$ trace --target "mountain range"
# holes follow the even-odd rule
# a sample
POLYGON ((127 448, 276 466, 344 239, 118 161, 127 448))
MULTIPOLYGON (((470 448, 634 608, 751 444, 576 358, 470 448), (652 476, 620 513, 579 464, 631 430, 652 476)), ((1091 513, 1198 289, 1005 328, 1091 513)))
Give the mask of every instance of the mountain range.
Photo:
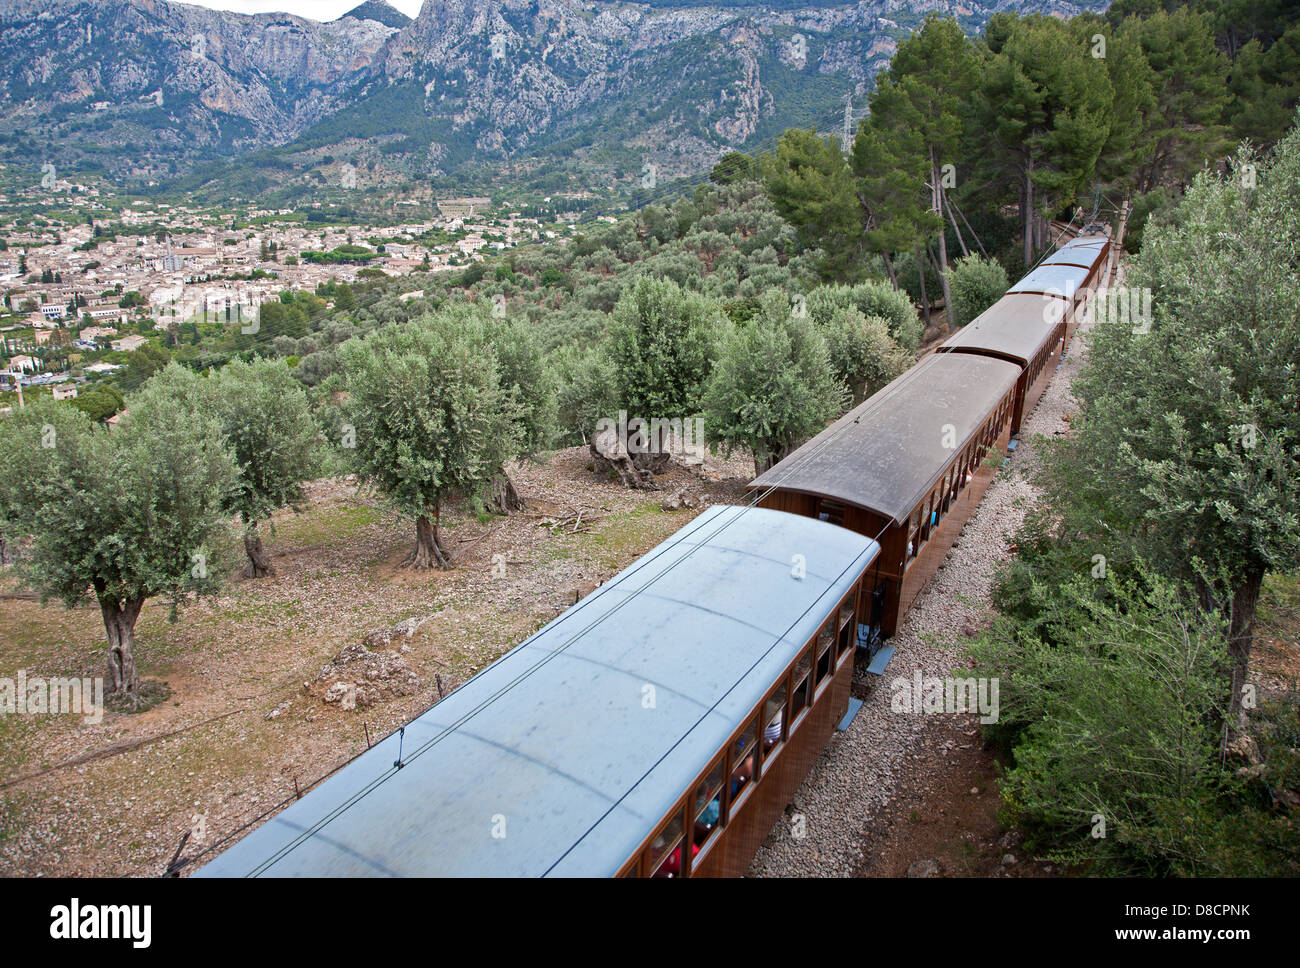
POLYGON ((0 121, 7 133, 0 159, 11 171, 55 163, 60 170, 95 170, 121 183, 172 183, 199 197, 278 197, 287 202, 334 185, 379 190, 416 186, 523 184, 545 191, 629 189, 704 171, 724 152, 761 143, 793 124, 837 128, 846 108, 860 118, 875 74, 888 60, 900 39, 930 13, 953 16, 972 33, 998 10, 1066 15, 1107 6, 1105 0, 892 0, 778 2, 666 0, 630 4, 577 0, 427 0, 413 21, 381 0, 370 0, 329 24, 285 14, 244 15, 160 0, 0 0, 0 121))

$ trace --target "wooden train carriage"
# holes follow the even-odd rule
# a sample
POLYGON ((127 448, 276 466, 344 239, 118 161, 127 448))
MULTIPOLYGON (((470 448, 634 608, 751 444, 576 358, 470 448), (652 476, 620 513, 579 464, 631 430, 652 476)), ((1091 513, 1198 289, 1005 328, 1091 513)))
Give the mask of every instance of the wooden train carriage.
POLYGON ((912 601, 937 569, 993 478, 1008 444, 1021 366, 1004 360, 959 353, 942 353, 928 357, 753 481, 748 489, 759 494, 759 505, 825 520, 878 540, 882 551, 867 577, 871 598, 864 644, 873 652, 881 640, 893 635, 912 601))
POLYGON ((1097 234, 1079 236, 1066 243, 1040 261, 1039 265, 1066 264, 1091 269, 1095 267, 1109 255, 1111 242, 1108 236, 1097 234))
POLYGON ((697 876, 742 874, 847 709, 856 623, 865 574, 880 550, 873 540, 819 522, 758 508, 714 507, 407 725, 404 736, 392 734, 204 867, 200 876, 697 876))
POLYGON ((1024 420, 1032 411, 1050 383, 1065 345, 1067 306, 1064 301, 1040 295, 1013 294, 1005 296, 939 347, 939 352, 981 355, 1009 361, 1022 368, 1016 387, 1011 429, 1013 435, 1019 433, 1024 420))
POLYGON ((1109 255, 1109 238, 1102 236, 1083 236, 1073 240, 1044 259, 1040 264, 1008 290, 1007 295, 1024 294, 1063 301, 1066 308, 1065 345, 1072 340, 1089 299, 1105 281, 1109 255))

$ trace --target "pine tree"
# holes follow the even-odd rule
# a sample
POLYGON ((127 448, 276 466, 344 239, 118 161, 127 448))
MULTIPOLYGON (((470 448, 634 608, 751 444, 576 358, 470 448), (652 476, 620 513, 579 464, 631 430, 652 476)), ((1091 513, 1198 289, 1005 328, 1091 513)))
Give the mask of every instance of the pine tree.
POLYGON ((984 157, 989 182, 1013 183, 1022 221, 1024 263, 1032 264, 1034 252, 1045 243, 1044 222, 1093 179, 1099 155, 1109 135, 1114 97, 1104 60, 1091 56, 1091 51, 1069 27, 1052 17, 1033 15, 1022 18, 999 13, 990 19, 986 34, 989 53, 974 106, 977 124, 989 145, 984 157))

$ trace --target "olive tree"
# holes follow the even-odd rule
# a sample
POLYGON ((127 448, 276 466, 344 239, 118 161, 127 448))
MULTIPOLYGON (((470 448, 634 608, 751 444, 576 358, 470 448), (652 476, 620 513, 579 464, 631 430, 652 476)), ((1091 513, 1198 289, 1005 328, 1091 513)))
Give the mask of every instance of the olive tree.
POLYGON ((78 408, 43 402, 19 411, 0 427, 0 498, 11 533, 28 537, 31 544, 16 564, 21 581, 41 595, 42 601, 57 599, 70 609, 92 596, 100 608, 108 639, 109 692, 135 702, 141 685, 135 658, 135 624, 147 599, 166 594, 176 605, 189 593, 213 590, 218 571, 212 558, 212 546, 225 527, 227 498, 237 473, 218 421, 204 408, 187 404, 174 385, 185 384, 197 398, 199 379, 173 363, 131 399, 129 413, 115 430, 100 429, 78 408))
POLYGON ((312 415, 306 393, 284 362, 260 359, 250 363, 234 360, 207 381, 206 395, 236 458, 238 477, 229 499, 229 509, 240 516, 244 527, 243 543, 249 562, 245 575, 251 579, 275 574, 264 549, 257 525, 284 506, 302 502, 302 482, 311 478, 319 465, 320 432, 312 415))
MULTIPOLYGON (((503 460, 513 457, 533 457, 552 446, 557 434, 557 390, 554 372, 545 360, 535 328, 516 316, 494 317, 486 323, 486 334, 495 352, 499 380, 514 427, 515 452, 503 452, 503 460)), ((494 509, 501 513, 524 508, 524 503, 502 466, 492 479, 490 502, 494 509)))
POLYGON ((507 394, 501 388, 495 351, 481 331, 453 313, 438 313, 380 329, 340 346, 339 357, 345 372, 348 398, 344 409, 355 439, 354 463, 358 473, 376 487, 397 509, 416 518, 416 544, 403 564, 413 568, 450 567, 449 556, 439 537, 441 505, 449 495, 482 495, 508 455, 516 453, 517 430, 507 394))
POLYGON ((1006 271, 995 258, 985 259, 978 255, 972 255, 956 262, 948 270, 953 311, 952 322, 955 327, 965 326, 999 300, 1010 286, 1006 271))
POLYGON ((826 342, 808 314, 793 312, 787 294, 773 289, 762 296, 759 313, 747 324, 734 329, 725 341, 706 394, 705 409, 706 432, 710 440, 720 443, 727 453, 741 446, 750 449, 759 475, 819 431, 844 408, 849 394, 833 374, 826 342))
POLYGON ((612 314, 608 347, 622 404, 632 413, 645 417, 685 418, 698 412, 700 396, 712 366, 716 329, 721 313, 707 298, 683 288, 669 279, 641 277, 620 299, 612 314))
POLYGON ((1083 427, 1069 456, 1078 497, 1127 525, 1116 533, 1132 542, 1140 555, 1198 583, 1205 603, 1228 614, 1234 721, 1242 708, 1254 631, 1256 604, 1265 573, 1300 567, 1300 272, 1294 254, 1300 250, 1300 130, 1293 129, 1269 163, 1242 150, 1231 174, 1201 173, 1169 222, 1148 227, 1130 278, 1137 295, 1149 288, 1151 319, 1134 318, 1130 311, 1141 299, 1113 302, 1093 333, 1089 365, 1073 387, 1083 409, 1083 427))
POLYGON ((887 321, 880 316, 866 316, 854 307, 838 308, 822 329, 833 373, 848 392, 853 403, 861 402, 889 383, 912 364, 912 356, 901 348, 890 336, 887 321))

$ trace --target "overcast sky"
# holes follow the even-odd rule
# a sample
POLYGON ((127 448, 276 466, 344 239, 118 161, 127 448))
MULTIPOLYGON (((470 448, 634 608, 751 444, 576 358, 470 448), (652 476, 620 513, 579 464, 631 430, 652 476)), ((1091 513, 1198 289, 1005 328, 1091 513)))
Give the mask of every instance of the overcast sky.
MULTIPOLYGON (((319 21, 333 20, 360 4, 363 0, 181 0, 185 2, 216 9, 230 10, 245 13, 287 12, 319 21)), ((413 18, 417 15, 421 6, 421 0, 387 0, 392 6, 413 18)))

